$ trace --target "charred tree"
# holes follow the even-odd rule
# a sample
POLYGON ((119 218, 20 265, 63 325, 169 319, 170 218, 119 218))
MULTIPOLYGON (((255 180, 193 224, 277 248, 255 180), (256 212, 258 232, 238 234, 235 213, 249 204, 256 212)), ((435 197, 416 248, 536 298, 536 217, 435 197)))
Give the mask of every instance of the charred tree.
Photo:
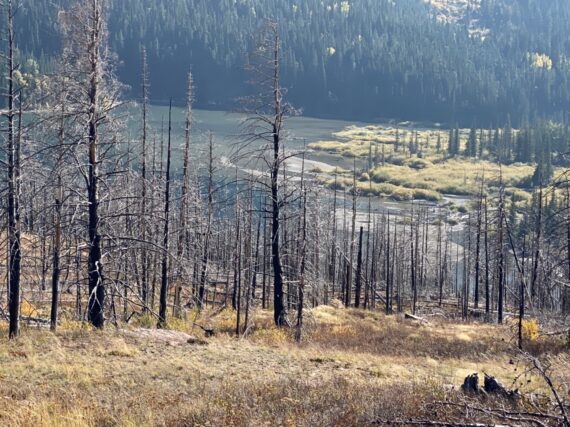
POLYGON ((172 101, 170 101, 169 110, 168 129, 167 158, 165 174, 164 209, 164 226, 162 246, 161 279, 159 313, 158 328, 166 328, 167 302, 169 286, 169 237, 170 215, 170 196, 171 174, 171 145, 172 123, 172 101))

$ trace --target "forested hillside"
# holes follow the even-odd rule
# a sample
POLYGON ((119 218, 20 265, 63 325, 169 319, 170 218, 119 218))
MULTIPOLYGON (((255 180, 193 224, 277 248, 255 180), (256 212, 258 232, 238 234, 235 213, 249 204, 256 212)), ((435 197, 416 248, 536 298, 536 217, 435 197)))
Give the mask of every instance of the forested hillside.
MULTIPOLYGON (((284 52, 284 79, 292 103, 310 115, 365 119, 386 118, 438 121, 456 125, 505 125, 510 114, 513 125, 545 116, 560 116, 569 109, 570 43, 567 37, 570 31, 570 3, 563 0, 486 0, 476 1, 366 0, 336 1, 306 0, 297 2, 290 0, 115 0, 110 2, 109 25, 111 45, 121 60, 118 70, 119 78, 133 88, 131 96, 139 96, 140 46, 148 48, 153 100, 162 101, 172 96, 181 103, 184 97, 179 91, 191 66, 196 80, 198 106, 231 108, 233 99, 247 91, 246 77, 242 70, 255 33, 264 17, 273 17, 281 23, 284 52)), ((16 17, 19 46, 24 53, 32 53, 44 65, 59 49, 57 13, 67 0, 25 0, 16 17)))

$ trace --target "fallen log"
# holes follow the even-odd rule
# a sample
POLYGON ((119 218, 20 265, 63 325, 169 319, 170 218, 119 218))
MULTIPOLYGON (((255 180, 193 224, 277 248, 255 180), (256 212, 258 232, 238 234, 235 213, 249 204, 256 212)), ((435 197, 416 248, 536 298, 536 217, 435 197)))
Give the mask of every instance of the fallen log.
POLYGON ((513 427, 515 426, 504 424, 487 424, 477 423, 449 422, 445 422, 426 420, 377 420, 372 424, 383 425, 397 425, 408 426, 412 425, 425 426, 448 427, 513 427))
POLYGON ((20 317, 21 321, 31 323, 29 322, 33 322, 44 325, 48 325, 52 322, 48 319, 46 319, 29 316, 22 316, 20 317))
POLYGON ((427 322, 427 320, 423 318, 419 317, 409 313, 405 313, 405 319, 417 321, 422 322, 427 322))

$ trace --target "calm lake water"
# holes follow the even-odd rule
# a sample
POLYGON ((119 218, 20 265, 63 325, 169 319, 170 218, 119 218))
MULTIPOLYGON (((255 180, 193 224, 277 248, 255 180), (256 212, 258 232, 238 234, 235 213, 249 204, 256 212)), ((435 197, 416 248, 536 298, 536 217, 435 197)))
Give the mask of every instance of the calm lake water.
MULTIPOLYGON (((208 134, 212 132, 214 139, 216 157, 230 158, 247 139, 243 123, 246 116, 240 114, 221 111, 193 110, 192 139, 192 157, 196 160, 203 161, 207 160, 208 134)), ((321 140, 331 139, 334 133, 354 124, 365 125, 365 123, 320 119, 300 116, 287 118, 285 125, 286 135, 285 145, 286 149, 292 151, 301 150, 305 144, 321 140)), ((149 125, 155 138, 160 141, 160 135, 163 130, 165 139, 168 131, 168 106, 151 106, 149 125)), ((186 109, 173 106, 172 113, 172 138, 173 148, 178 151, 184 143, 186 109)), ((345 167, 352 166, 352 161, 329 155, 325 153, 308 151, 307 159, 345 167)), ((132 123, 130 127, 133 139, 137 141, 137 133, 140 122, 138 111, 134 110, 132 114, 132 123)), ((252 142, 253 146, 259 147, 263 142, 252 142)), ((175 167, 181 166, 179 162, 175 162, 175 167)), ((175 156, 181 156, 179 151, 175 156)))
MULTIPOLYGON (((245 117, 240 114, 221 111, 193 110, 193 115, 191 157, 191 161, 201 169, 205 166, 208 156, 208 134, 212 132, 214 140, 214 151, 218 173, 229 175, 235 173, 236 165, 242 173, 250 173, 261 167, 251 161, 252 155, 241 156, 238 160, 235 155, 247 139, 243 124, 245 117)), ((286 133, 285 146, 289 152, 299 151, 312 142, 334 138, 333 134, 351 125, 365 126, 369 123, 322 119, 301 116, 288 118, 285 124, 286 133)), ((180 175, 182 168, 182 149, 184 142, 186 108, 173 107, 172 118, 173 174, 180 175)), ((323 164, 349 169, 353 168, 353 159, 348 159, 326 153, 308 150, 306 154, 306 170, 310 170, 316 166, 323 164)), ((164 133, 165 142, 168 129, 168 106, 155 106, 150 107, 150 119, 149 124, 153 138, 160 142, 160 134, 164 133)), ((397 214, 408 210, 412 204, 408 202, 395 202, 379 197, 372 197, 372 209, 377 212, 390 212, 397 214)), ((132 120, 131 130, 133 141, 140 140, 140 115, 136 109, 131 114, 132 120)), ((292 175, 300 173, 301 156, 288 161, 287 168, 292 175)), ((358 201, 359 218, 367 208, 368 199, 362 196, 358 201)), ((263 142, 255 141, 248 147, 261 147, 263 142)), ((351 197, 347 196, 346 204, 352 203, 351 197)), ((360 166, 364 167, 367 162, 363 161, 360 166)))

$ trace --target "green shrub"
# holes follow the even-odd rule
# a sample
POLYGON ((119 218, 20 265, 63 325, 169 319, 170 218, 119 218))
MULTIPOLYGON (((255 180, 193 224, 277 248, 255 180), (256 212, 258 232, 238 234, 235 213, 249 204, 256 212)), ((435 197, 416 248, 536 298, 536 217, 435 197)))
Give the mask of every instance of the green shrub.
POLYGON ((372 180, 377 183, 382 183, 389 182, 391 177, 390 178, 390 174, 384 171, 380 170, 376 170, 372 172, 372 180))
POLYGON ((336 182, 333 180, 327 183, 328 188, 332 190, 344 190, 347 188, 346 183, 342 180, 337 180, 336 182))
POLYGON ((508 188, 505 190, 505 194, 510 197, 514 197, 514 201, 516 202, 527 201, 530 197, 529 193, 525 191, 519 189, 513 188, 508 188))
POLYGON ((405 157, 397 156, 393 156, 389 158, 389 163, 390 163, 397 166, 404 166, 406 162, 406 158, 405 157))
POLYGON ((412 159, 407 162, 407 165, 412 168, 418 170, 424 169, 432 165, 433 164, 429 161, 421 158, 414 158, 416 159, 412 159))
POLYGON ((433 190, 415 189, 414 192, 414 198, 417 199, 429 201, 436 202, 440 201, 442 198, 441 194, 433 190))
POLYGON ((392 184, 388 183, 380 183, 382 184, 375 185, 374 188, 378 195, 381 195, 388 196, 398 189, 398 187, 392 184))
POLYGON ((472 189, 457 185, 450 184, 446 185, 442 185, 437 187, 437 189, 440 193, 447 194, 462 196, 467 196, 475 194, 475 191, 472 189))

